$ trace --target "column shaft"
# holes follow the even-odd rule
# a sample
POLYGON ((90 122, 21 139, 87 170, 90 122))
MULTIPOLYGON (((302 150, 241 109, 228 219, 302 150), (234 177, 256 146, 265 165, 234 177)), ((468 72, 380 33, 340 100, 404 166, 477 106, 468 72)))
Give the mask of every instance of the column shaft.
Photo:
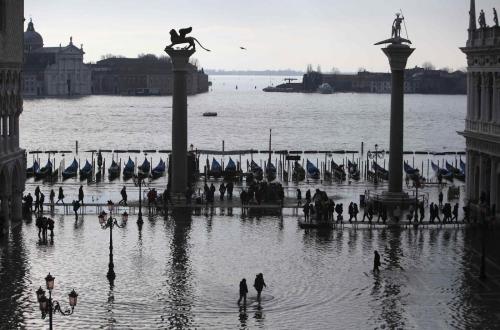
POLYGON ((187 180, 187 102, 186 79, 186 71, 174 71, 174 89, 173 98, 172 121, 172 176, 172 193, 177 194, 183 194, 186 190, 188 181, 187 180))
POLYGON ((389 170, 389 193, 398 193, 402 192, 403 172, 403 143, 404 107, 404 70, 393 70, 392 75, 391 113, 390 124, 390 147, 389 170))

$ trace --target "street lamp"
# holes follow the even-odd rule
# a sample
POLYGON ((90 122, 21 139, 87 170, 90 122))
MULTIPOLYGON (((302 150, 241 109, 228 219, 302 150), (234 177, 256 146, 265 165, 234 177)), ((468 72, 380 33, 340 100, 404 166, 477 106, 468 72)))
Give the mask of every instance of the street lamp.
MULTIPOLYGON (((110 199, 107 203, 107 207, 109 212, 109 218, 105 211, 102 211, 98 217, 98 219, 102 229, 104 230, 108 228, 110 229, 109 234, 110 232, 109 251, 109 261, 107 277, 110 281, 114 280, 116 276, 114 271, 113 254, 113 238, 112 234, 114 225, 120 228, 123 228, 123 226, 120 226, 115 218, 112 217, 112 213, 114 209, 114 204, 110 199)), ((123 220, 123 214, 122 217, 123 220)), ((127 217, 128 220, 128 214, 127 217)))
POLYGON ((49 329, 52 330, 53 328, 53 314, 59 313, 63 316, 68 316, 73 314, 77 301, 78 294, 76 293, 74 289, 70 292, 68 296, 70 309, 69 308, 63 311, 58 301, 53 301, 52 298, 51 293, 54 288, 54 282, 55 278, 49 273, 45 279, 46 283, 46 287, 50 293, 48 299, 45 295, 45 289, 44 291, 40 285, 39 289, 36 291, 37 299, 39 306, 40 310, 42 314, 42 319, 45 319, 48 314, 49 316, 49 329))
POLYGON ((142 215, 142 194, 141 189, 144 178, 138 175, 134 175, 133 180, 134 178, 134 184, 139 187, 139 208, 137 224, 140 226, 142 226, 143 222, 142 215))
MULTIPOLYGON (((374 153, 369 151, 367 154, 367 158, 371 159, 374 159, 375 166, 375 173, 374 184, 377 184, 378 182, 378 168, 377 159, 380 158, 380 159, 384 158, 384 151, 378 151, 378 144, 375 144, 375 151, 374 153)), ((367 165, 368 163, 368 159, 367 160, 367 165)))

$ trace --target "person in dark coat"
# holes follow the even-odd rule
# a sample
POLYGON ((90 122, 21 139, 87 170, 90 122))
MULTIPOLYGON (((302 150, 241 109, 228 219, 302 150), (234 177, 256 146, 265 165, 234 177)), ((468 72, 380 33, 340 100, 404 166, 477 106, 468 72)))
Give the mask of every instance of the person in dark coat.
POLYGON ((309 188, 306 192, 305 199, 306 197, 306 202, 309 203, 311 202, 311 192, 309 188))
POLYGON ((264 274, 261 273, 257 274, 254 283, 254 287, 257 291, 257 299, 260 303, 261 297, 261 293, 264 287, 267 287, 264 281, 263 275, 264 274))
POLYGON ((34 210, 35 212, 39 211, 40 203, 40 194, 41 192, 39 187, 38 185, 35 189, 35 208, 34 210))
POLYGON ((225 185, 223 184, 225 183, 221 183, 219 188, 220 196, 220 200, 222 201, 224 200, 224 196, 226 189, 225 185))
POLYGON ((42 214, 43 212, 43 207, 45 196, 43 193, 40 193, 39 208, 40 213, 42 214))
POLYGON ((443 204, 443 195, 442 191, 440 191, 438 197, 439 206, 442 206, 443 204))
POLYGON ((81 185, 79 189, 78 197, 78 201, 79 201, 81 205, 83 205, 84 195, 83 186, 81 185))
POLYGON ((124 185, 120 193, 122 198, 118 204, 127 206, 127 195, 126 188, 124 185))
POLYGON ((80 207, 80 205, 79 201, 75 201, 75 199, 72 204, 73 205, 73 209, 75 214, 75 220, 78 220, 78 211, 80 207))
POLYGON ((307 203, 305 203, 303 207, 304 218, 306 222, 307 221, 309 220, 309 204, 307 203))
POLYGON ((243 299, 244 306, 245 304, 246 306, 246 301, 248 290, 245 277, 240 281, 239 288, 239 299, 237 303, 240 304, 241 300, 243 299))
POLYGON ((54 234, 54 220, 50 218, 47 218, 47 226, 49 231, 50 229, 50 234, 51 240, 53 240, 54 234))
POLYGON ((228 199, 231 200, 232 200, 234 186, 233 182, 229 182, 226 186, 227 194, 228 199))
POLYGON ((212 202, 214 202, 214 198, 216 189, 213 183, 212 183, 210 187, 210 202, 214 203, 212 202))
POLYGON ((59 186, 58 199, 56 202, 56 204, 58 204, 60 200, 64 206, 64 194, 63 189, 64 188, 60 187, 59 186))
POLYGON ((38 235, 39 239, 41 239, 43 223, 43 220, 41 216, 38 216, 36 220, 36 224, 35 222, 37 229, 38 227, 38 235))
POLYGON ((456 203, 453 208, 452 215, 453 213, 453 217, 452 216, 451 221, 453 221, 453 219, 457 222, 458 222, 458 217, 459 205, 460 204, 456 203))
POLYGON ((297 197, 297 206, 301 206, 302 202, 302 194, 300 189, 297 189, 296 195, 297 197))
POLYGON ((354 218, 354 213, 353 202, 350 202, 349 206, 348 207, 349 220, 347 221, 352 222, 353 216, 354 218))
POLYGON ((379 252, 375 250, 374 253, 374 263, 373 272, 377 272, 378 273, 380 271, 379 268, 381 265, 379 252))
POLYGON ((52 211, 55 201, 55 193, 53 189, 51 189, 49 196, 49 200, 51 205, 51 209, 52 211))

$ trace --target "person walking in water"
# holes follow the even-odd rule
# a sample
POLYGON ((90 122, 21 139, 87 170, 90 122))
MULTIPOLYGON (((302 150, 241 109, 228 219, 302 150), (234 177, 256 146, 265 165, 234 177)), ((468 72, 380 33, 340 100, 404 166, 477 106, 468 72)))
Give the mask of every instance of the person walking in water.
POLYGON ((378 273, 380 271, 379 268, 381 265, 379 252, 375 250, 374 253, 374 263, 373 270, 374 274, 376 272, 378 273))
POLYGON ((127 195, 126 188, 124 185, 120 193, 122 198, 119 203, 121 205, 125 205, 126 207, 127 203, 127 195))
POLYGON ((79 201, 81 205, 83 205, 84 195, 83 186, 81 185, 79 189, 78 197, 78 201, 79 201))
POLYGON ((254 283, 254 287, 257 291, 257 299, 260 303, 261 297, 261 293, 264 287, 267 287, 264 281, 263 275, 264 274, 261 273, 257 274, 254 283))
POLYGON ((52 211, 54 206, 55 200, 55 193, 53 189, 51 189, 49 196, 50 206, 51 204, 51 209, 52 211))
POLYGON ((64 188, 60 187, 59 186, 58 199, 56 202, 56 204, 58 204, 60 200, 64 206, 64 194, 63 189, 64 188))
POLYGON ((240 281, 239 288, 239 299, 237 303, 240 304, 241 300, 243 299, 244 306, 245 304, 246 306, 246 301, 248 290, 245 277, 240 281))

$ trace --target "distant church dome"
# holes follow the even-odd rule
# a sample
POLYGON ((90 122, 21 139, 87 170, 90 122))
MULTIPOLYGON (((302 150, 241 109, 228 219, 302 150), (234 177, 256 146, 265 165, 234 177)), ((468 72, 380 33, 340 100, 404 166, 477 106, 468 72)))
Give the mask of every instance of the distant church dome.
POLYGON ((41 35, 35 31, 33 22, 31 20, 28 24, 27 30, 24 33, 24 44, 25 52, 30 52, 43 47, 43 39, 41 35))

